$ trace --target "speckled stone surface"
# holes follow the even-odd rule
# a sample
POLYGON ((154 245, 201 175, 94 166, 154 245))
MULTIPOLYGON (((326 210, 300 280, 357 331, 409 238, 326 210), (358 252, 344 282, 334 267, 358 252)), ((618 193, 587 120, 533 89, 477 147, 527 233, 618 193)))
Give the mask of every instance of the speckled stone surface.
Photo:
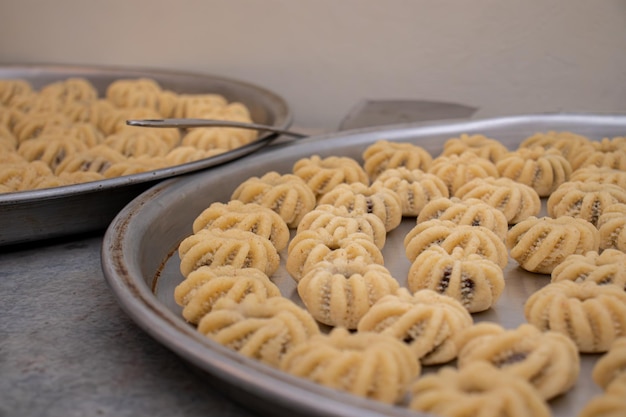
POLYGON ((97 235, 11 248, 0 248, 0 416, 40 417, 107 416, 209 416, 255 417, 253 413, 232 402, 214 390, 182 360, 154 340, 132 322, 118 305, 103 276, 100 263, 101 236, 97 235))

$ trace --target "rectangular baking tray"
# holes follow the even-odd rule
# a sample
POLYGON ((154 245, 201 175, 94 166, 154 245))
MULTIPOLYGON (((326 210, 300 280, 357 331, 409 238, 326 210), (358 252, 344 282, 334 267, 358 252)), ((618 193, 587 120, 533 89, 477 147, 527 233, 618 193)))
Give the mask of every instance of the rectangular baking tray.
MULTIPOLYGON (((288 173, 298 159, 316 154, 325 157, 333 155, 349 156, 361 161, 361 154, 366 147, 380 139, 416 143, 435 156, 441 152, 445 140, 463 133, 485 135, 499 140, 513 150, 523 139, 537 132, 551 130, 576 132, 595 140, 624 134, 626 130, 626 117, 619 115, 596 115, 558 114, 554 115, 531 115, 456 122, 402 125, 345 132, 306 139, 272 152, 253 155, 243 164, 231 164, 188 177, 169 180, 154 187, 131 202, 115 219, 106 232, 102 250, 102 264, 105 277, 121 306, 136 323, 158 341, 189 362, 192 369, 205 375, 208 383, 223 391, 228 397, 264 415, 285 416, 297 414, 301 416, 410 416, 423 415, 399 406, 388 406, 322 387, 308 381, 290 376, 234 352, 201 335, 183 320, 180 307, 174 302, 173 291, 182 279, 176 250, 180 241, 192 233, 192 223, 196 216, 213 202, 227 202, 233 190, 246 179, 272 171, 288 173)), ((530 295, 549 282, 549 276, 528 273, 520 269, 511 259, 505 269, 506 289, 496 305, 488 311, 472 315, 476 322, 485 320, 499 323, 506 328, 514 328, 524 323, 523 304, 530 295)), ((584 354, 581 358, 581 373, 575 387, 567 393, 549 402, 554 416, 575 416, 592 396, 601 392, 591 379, 591 370, 599 355, 584 354)), ((386 266, 401 285, 405 285, 409 262, 405 257, 402 239, 415 223, 415 218, 406 218, 400 227, 389 233, 383 252, 386 266)), ((286 254, 283 250, 281 268, 270 278, 280 287, 282 295, 300 303, 294 282, 284 268, 286 254)), ((425 367, 424 372, 434 372, 438 367, 425 367)))
MULTIPOLYGON (((119 211, 136 196, 162 180, 211 168, 246 156, 262 148, 278 136, 270 133, 259 133, 259 139, 249 144, 210 158, 138 174, 81 184, 37 190, 0 194, 0 246, 9 245, 104 230, 119 211)), ((254 122, 286 129, 292 122, 291 110, 285 100, 278 94, 263 87, 246 82, 213 75, 149 69, 97 66, 53 65, 33 65, 0 65, 0 79, 21 78, 27 80, 37 89, 50 83, 72 77, 82 77, 90 80, 102 97, 110 83, 118 79, 147 77, 155 80, 165 89, 178 93, 211 93, 220 94, 230 101, 237 101, 246 105, 249 109, 254 122)))

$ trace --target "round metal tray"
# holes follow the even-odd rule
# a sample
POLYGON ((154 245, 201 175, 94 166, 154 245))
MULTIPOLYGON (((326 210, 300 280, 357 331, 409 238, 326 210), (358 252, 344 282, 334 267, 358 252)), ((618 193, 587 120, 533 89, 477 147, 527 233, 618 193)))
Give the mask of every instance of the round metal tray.
MULTIPOLYGON (((263 147, 278 135, 260 132, 259 139, 249 144, 213 157, 193 162, 142 173, 87 183, 46 189, 0 194, 0 246, 105 229, 117 213, 135 197, 161 180, 210 168, 241 158, 263 147)), ((274 92, 250 83, 209 75, 157 70, 107 67, 55 65, 0 65, 0 79, 19 78, 26 79, 36 88, 71 77, 83 77, 91 81, 102 97, 108 85, 117 79, 147 77, 156 80, 163 88, 179 93, 212 93, 221 94, 230 101, 239 101, 249 108, 254 122, 287 129, 292 121, 292 114, 285 100, 274 92)))
MULTIPOLYGON (((407 141, 420 145, 436 156, 440 153, 445 140, 463 133, 481 133, 499 140, 511 149, 515 149, 522 139, 539 131, 566 130, 586 135, 592 139, 621 135, 626 131, 626 116, 566 115, 530 115, 524 116, 460 122, 407 125, 351 131, 306 139, 273 152, 253 155, 243 164, 231 164, 189 177, 169 180, 154 187, 130 203, 114 220, 105 234, 102 250, 102 264, 105 277, 122 307, 137 324, 161 343, 185 359, 231 398, 266 415, 337 416, 414 416, 419 414, 398 406, 389 406, 322 387, 303 379, 296 378, 244 357, 206 338, 185 322, 173 298, 174 287, 183 279, 179 271, 179 260, 176 250, 180 241, 192 233, 192 222, 199 213, 215 201, 227 202, 236 186, 251 176, 259 176, 268 171, 290 172, 295 160, 315 154, 325 157, 332 155, 348 156, 361 160, 361 152, 376 140, 407 141)), ((524 322, 523 305, 528 296, 549 282, 549 276, 528 273, 520 269, 513 260, 505 267, 506 288, 498 303, 488 311, 473 315, 475 321, 495 321, 507 328, 514 328, 524 322)), ((581 355, 581 375, 576 385, 570 392, 551 401, 550 405, 555 416, 575 416, 586 401, 600 391, 589 377, 597 355, 581 355)), ((404 255, 402 241, 406 233, 415 223, 415 218, 407 218, 400 227, 389 233, 384 249, 385 265, 403 285, 410 265, 404 255)), ((295 284, 284 268, 286 254, 283 250, 281 267, 272 277, 284 296, 299 302, 295 284)), ((426 367, 425 372, 432 372, 437 367, 426 367)))

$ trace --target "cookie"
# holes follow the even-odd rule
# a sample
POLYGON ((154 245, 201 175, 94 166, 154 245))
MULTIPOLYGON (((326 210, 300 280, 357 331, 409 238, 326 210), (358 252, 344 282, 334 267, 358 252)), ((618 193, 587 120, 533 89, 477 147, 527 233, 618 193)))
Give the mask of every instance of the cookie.
POLYGON ((560 333, 551 331, 542 332, 534 326, 529 324, 523 324, 514 329, 507 330, 492 323, 478 323, 472 328, 462 332, 456 340, 459 351, 457 364, 461 369, 474 362, 485 361, 498 368, 525 379, 535 387, 544 399, 548 400, 566 392, 573 387, 578 378, 580 371, 580 359, 577 347, 570 338, 560 333), (494 331, 494 326, 500 328, 494 331), (481 327, 489 328, 483 331, 481 327))
POLYGON ((194 234, 203 229, 219 229, 223 230, 232 229, 244 230, 269 239, 275 247, 278 252, 286 247, 289 241, 290 235, 289 229, 286 223, 277 213, 270 209, 254 203, 244 203, 238 200, 232 200, 227 203, 215 202, 213 203, 196 217, 192 225, 194 234))
POLYGON ((575 283, 571 281, 561 281, 555 283, 551 283, 531 295, 527 300, 524 307, 524 313, 528 322, 536 326, 543 331, 550 330, 565 334, 575 342, 580 352, 589 353, 599 353, 606 352, 617 338, 626 336, 626 292, 621 288, 611 285, 599 285, 594 282, 575 283))
POLYGON ((285 221, 290 228, 296 228, 304 216, 316 206, 316 196, 307 184, 298 176, 291 174, 280 174, 274 171, 271 171, 260 177, 252 177, 246 180, 237 187, 231 195, 231 199, 239 200, 248 203, 253 202, 269 208, 278 213, 285 221))
POLYGON ((440 156, 434 159, 430 167, 427 172, 438 176, 446 185, 450 195, 455 195, 456 191, 468 182, 476 178, 498 177, 499 175, 495 164, 487 159, 482 158, 472 153, 465 153, 461 155, 440 156))
POLYGON ((539 146, 531 148, 520 148, 516 151, 509 153, 504 156, 495 164, 501 177, 511 178, 517 182, 527 185, 534 189, 540 197, 547 197, 560 185, 569 180, 572 171, 571 164, 562 156, 561 152, 555 149, 545 149, 542 147, 539 146))
POLYGON ((379 299, 387 295, 395 293, 399 287, 398 283, 386 268, 382 265, 370 263, 362 258, 350 259, 343 257, 327 261, 320 261, 310 268, 298 283, 297 291, 308 311, 321 323, 332 326, 339 326, 355 330, 359 321, 379 299))
POLYGON ((550 217, 568 216, 585 219, 596 226, 599 218, 605 208, 610 205, 616 203, 626 204, 626 190, 616 185, 587 182, 578 182, 568 181, 559 186, 550 196, 547 201, 547 210, 550 217))
POLYGON ((350 333, 344 328, 335 328, 328 335, 320 334, 297 346, 285 355, 280 364, 280 369, 295 376, 306 378, 324 386, 390 404, 397 403, 402 399, 411 380, 418 376, 421 370, 420 364, 407 346, 391 336, 368 332, 350 333))
POLYGON ((349 183, 359 182, 369 186, 369 178, 367 174, 358 162, 354 159, 348 157, 332 156, 322 158, 318 155, 313 155, 308 158, 302 158, 295 162, 292 169, 293 173, 304 180, 307 185, 312 189, 316 196, 320 196, 332 190, 341 183, 349 183))
POLYGON ((450 253, 438 246, 434 245, 421 253, 412 263, 408 273, 407 286, 413 292, 429 289, 457 300, 471 313, 487 310, 495 304, 504 290, 505 282, 502 268, 495 263, 476 254, 466 255, 461 248, 456 248, 450 253))
POLYGON ((508 256, 507 249, 502 239, 489 229, 481 226, 458 225, 451 221, 434 219, 419 223, 408 232, 403 241, 406 256, 412 264, 420 254, 431 246, 436 245, 441 247, 451 254, 455 248, 463 248, 463 255, 476 254, 495 263, 503 269, 508 263, 508 256))
POLYGON ((450 221, 458 225, 482 226, 492 231, 504 241, 508 232, 508 221, 505 215, 501 211, 479 199, 471 198, 463 200, 456 197, 450 198, 437 198, 432 200, 422 209, 417 217, 417 223, 438 219, 450 221))
POLYGON ((600 167, 593 165, 575 170, 570 177, 570 181, 591 182, 603 184, 611 184, 619 186, 624 189, 626 189, 626 171, 605 167, 600 167))
POLYGON ((227 230, 211 229, 204 229, 186 238, 178 246, 178 253, 181 260, 180 271, 185 278, 193 271, 203 266, 215 267, 228 265, 239 268, 258 268, 270 277, 279 267, 280 259, 275 247, 268 239, 247 231, 232 229, 227 230))
POLYGON ((445 156, 456 155, 461 155, 465 153, 470 153, 495 163, 500 160, 503 156, 509 152, 506 146, 497 140, 480 134, 462 134, 458 137, 447 139, 444 143, 444 147, 441 155, 445 156))
POLYGON ((555 219, 548 217, 539 218, 532 216, 514 226, 510 229, 506 239, 506 245, 512 258, 524 269, 530 272, 548 274, 567 257, 573 254, 582 254, 599 249, 600 239, 599 231, 589 222, 585 220, 568 216, 561 216, 555 219))
POLYGON ((343 235, 331 234, 325 228, 315 230, 307 230, 297 233, 289 244, 286 263, 286 268, 293 279, 297 281, 320 261, 329 260, 339 257, 350 259, 362 258, 369 263, 384 264, 384 259, 381 251, 368 235, 361 233, 343 235))
POLYGON ((246 296, 243 301, 239 302, 226 298, 222 298, 215 303, 212 310, 201 319, 197 327, 198 331, 216 342, 229 348, 247 357, 255 359, 272 366, 278 367, 283 357, 296 347, 319 333, 319 327, 309 313, 287 298, 279 297, 272 297, 261 301, 253 294, 246 296))
POLYGON ((578 417, 621 417, 626 415, 626 379, 624 379, 618 383, 611 384, 604 393, 595 396, 586 404, 578 415, 578 417))
POLYGON ((509 178, 504 177, 500 178, 478 178, 466 183, 458 189, 454 196, 463 200, 474 198, 481 200, 501 211, 506 217, 509 224, 515 224, 531 216, 536 216, 540 213, 541 207, 541 201, 537 192, 529 186, 517 182, 509 178))
POLYGON ((551 274, 551 282, 555 282, 566 280, 578 282, 592 281, 600 285, 616 285, 625 290, 626 290, 626 253, 620 251, 615 249, 607 249, 599 253, 596 251, 590 251, 584 254, 574 254, 567 257, 558 265, 554 269, 551 274))
POLYGON ((402 219, 402 208, 400 198, 396 192, 386 188, 382 182, 376 181, 369 186, 358 182, 349 184, 339 184, 334 188, 326 193, 318 199, 318 204, 321 205, 327 204, 339 207, 345 207, 350 211, 355 210, 361 212, 374 214, 381 219, 387 232, 396 228, 400 223, 402 219))
POLYGON ((213 267, 203 266, 189 273, 185 279, 175 287, 174 298, 177 304, 183 307, 182 314, 187 321, 193 324, 197 324, 203 316, 209 313, 217 301, 223 298, 227 298, 239 303, 249 294, 255 294, 259 300, 263 300, 281 295, 280 290, 263 272, 255 268, 236 268, 231 266, 213 267))
POLYGON ((459 370, 452 367, 444 367, 436 373, 424 375, 411 386, 411 398, 409 408, 415 411, 434 414, 447 417, 457 417, 490 415, 502 417, 547 417, 551 415, 548 405, 538 392, 532 385, 522 378, 507 372, 500 370, 485 362, 471 363, 459 370))
POLYGON ((581 149, 591 144, 590 139, 585 136, 566 131, 547 131, 543 132, 538 132, 522 140, 518 148, 529 148, 537 146, 540 146, 546 149, 554 149, 559 150, 564 157, 571 163, 573 158, 578 154, 581 149))
POLYGON ((380 174, 389 169, 402 168, 413 170, 417 169, 424 171, 428 170, 432 162, 432 157, 429 152, 420 146, 405 142, 395 142, 384 140, 379 140, 368 146, 362 154, 364 162, 363 166, 371 181, 377 179, 380 174))
POLYGON ((407 289, 401 288, 394 294, 386 296, 377 301, 361 319, 358 324, 357 328, 359 332, 374 332, 392 336, 407 344, 415 356, 425 365, 443 364, 456 358, 457 350, 454 338, 464 329, 472 325, 473 321, 471 316, 460 302, 451 297, 439 294, 431 290, 421 290, 412 295, 407 289))
POLYGON ((622 383, 626 383, 626 337, 620 337, 613 342, 607 352, 599 358, 594 367, 592 373, 592 378, 596 384, 605 390, 614 382, 621 378, 622 383))
POLYGON ((599 218, 597 226, 600 232, 600 248, 605 250, 608 249, 617 249, 626 252, 626 204, 618 203, 606 206, 599 218))
POLYGON ((315 231, 319 229, 324 229, 337 241, 355 233, 359 233, 367 235, 378 248, 382 249, 386 241, 386 230, 385 225, 381 219, 372 213, 356 210, 350 210, 346 207, 342 206, 338 207, 326 204, 320 204, 304 216, 298 224, 297 233, 307 230, 315 231))
POLYGON ((437 175, 427 173, 421 170, 399 167, 392 169, 388 169, 383 172, 377 177, 377 181, 382 183, 383 187, 394 191, 400 197, 403 216, 417 216, 425 205, 430 201, 437 198, 449 196, 447 185, 437 175))

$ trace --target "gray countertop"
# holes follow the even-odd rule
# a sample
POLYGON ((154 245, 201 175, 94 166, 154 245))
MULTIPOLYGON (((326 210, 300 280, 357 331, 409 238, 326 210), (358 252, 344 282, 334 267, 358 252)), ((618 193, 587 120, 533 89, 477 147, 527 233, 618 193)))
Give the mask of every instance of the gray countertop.
POLYGON ((251 417, 255 414, 228 400, 213 388, 186 363, 154 340, 132 322, 118 305, 104 278, 100 263, 101 235, 97 234, 3 249, 0 255, 0 416, 147 416, 216 416, 251 417))

